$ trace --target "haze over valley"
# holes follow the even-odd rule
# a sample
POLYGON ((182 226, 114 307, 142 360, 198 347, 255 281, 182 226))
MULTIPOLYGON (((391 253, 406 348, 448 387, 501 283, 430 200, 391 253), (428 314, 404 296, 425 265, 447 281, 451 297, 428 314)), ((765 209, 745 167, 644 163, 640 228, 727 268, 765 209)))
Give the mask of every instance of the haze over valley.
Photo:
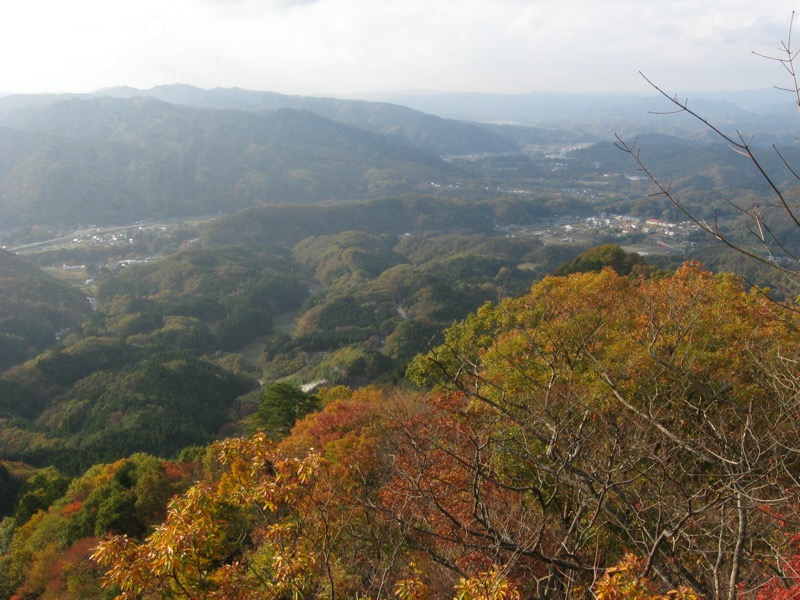
POLYGON ((181 0, 166 5, 147 0, 125 8, 88 0, 66 5, 43 0, 11 7, 0 24, 0 46, 8 60, 0 80, 0 224, 0 598, 373 598, 722 600, 791 598, 800 594, 799 339, 800 257, 798 93, 791 7, 727 3, 522 2, 361 3, 354 0, 181 0))

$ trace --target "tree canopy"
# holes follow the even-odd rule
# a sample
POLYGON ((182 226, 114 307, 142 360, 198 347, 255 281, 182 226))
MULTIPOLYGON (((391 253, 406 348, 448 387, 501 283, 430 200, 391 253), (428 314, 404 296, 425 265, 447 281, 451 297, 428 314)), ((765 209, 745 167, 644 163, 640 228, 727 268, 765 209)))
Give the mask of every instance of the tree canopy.
POLYGON ((445 332, 445 342, 412 362, 411 373, 427 394, 350 392, 339 387, 322 395, 323 410, 304 417, 277 448, 263 434, 215 446, 210 478, 173 502, 167 520, 141 544, 126 536, 111 538, 94 554, 125 598, 171 588, 179 596, 203 594, 325 597, 371 591, 374 597, 516 597, 583 598, 590 587, 598 598, 733 598, 779 591, 792 582, 798 502, 797 403, 798 317, 755 292, 745 292, 733 277, 706 272, 689 264, 671 276, 654 279, 622 277, 610 269, 544 279, 522 297, 487 305, 445 332), (349 548, 358 543, 360 561, 349 548))

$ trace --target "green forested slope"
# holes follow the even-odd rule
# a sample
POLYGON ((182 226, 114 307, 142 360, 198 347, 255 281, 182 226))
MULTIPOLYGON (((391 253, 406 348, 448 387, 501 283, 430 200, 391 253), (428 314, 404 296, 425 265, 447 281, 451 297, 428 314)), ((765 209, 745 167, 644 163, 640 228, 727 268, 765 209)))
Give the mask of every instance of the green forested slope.
POLYGON ((260 114, 235 111, 204 110, 167 104, 151 99, 76 98, 5 111, 0 117, 0 215, 7 227, 22 224, 106 223, 227 212, 262 202, 316 202, 324 200, 373 197, 383 194, 428 188, 431 182, 442 182, 456 171, 434 155, 391 141, 386 137, 302 111, 287 109, 260 114))
POLYGON ((59 281, 27 261, 8 252, 0 250, 0 370, 30 358, 56 342, 56 333, 75 326, 90 312, 90 306, 84 295, 77 290, 59 281))

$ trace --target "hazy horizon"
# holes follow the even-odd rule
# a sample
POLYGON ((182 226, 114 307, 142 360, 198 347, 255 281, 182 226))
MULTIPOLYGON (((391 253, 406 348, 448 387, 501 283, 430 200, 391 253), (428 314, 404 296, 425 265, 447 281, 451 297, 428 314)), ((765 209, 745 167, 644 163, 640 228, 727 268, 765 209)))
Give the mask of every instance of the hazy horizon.
POLYGON ((5 93, 86 93, 109 87, 126 86, 144 89, 178 82, 206 89, 235 87, 286 94, 357 97, 414 92, 524 94, 538 92, 581 94, 636 94, 650 91, 639 70, 670 91, 698 90, 703 92, 762 89, 787 83, 781 64, 754 55, 778 56, 781 42, 788 39, 793 3, 783 0, 765 6, 742 0, 695 3, 674 0, 652 3, 612 0, 441 0, 435 3, 412 0, 402 3, 363 3, 356 0, 178 0, 167 4, 151 0, 126 5, 89 0, 63 3, 52 0, 35 0, 7 7, 0 28, 0 49, 7 58, 0 76, 0 89, 5 93))

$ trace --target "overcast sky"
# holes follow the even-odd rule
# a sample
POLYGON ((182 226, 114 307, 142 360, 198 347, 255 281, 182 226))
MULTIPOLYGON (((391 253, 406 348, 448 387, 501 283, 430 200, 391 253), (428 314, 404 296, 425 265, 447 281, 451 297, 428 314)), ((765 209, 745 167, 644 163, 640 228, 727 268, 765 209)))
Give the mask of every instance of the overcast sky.
POLYGON ((0 16, 0 92, 84 92, 118 84, 144 88, 170 83, 186 83, 202 87, 237 87, 293 94, 357 95, 374 91, 427 90, 516 93, 540 91, 579 92, 646 92, 640 70, 672 93, 683 91, 755 89, 788 83, 778 64, 752 55, 753 51, 776 55, 782 41, 787 41, 792 10, 800 5, 797 0, 441 0, 57 0, 4 0, 0 16))

